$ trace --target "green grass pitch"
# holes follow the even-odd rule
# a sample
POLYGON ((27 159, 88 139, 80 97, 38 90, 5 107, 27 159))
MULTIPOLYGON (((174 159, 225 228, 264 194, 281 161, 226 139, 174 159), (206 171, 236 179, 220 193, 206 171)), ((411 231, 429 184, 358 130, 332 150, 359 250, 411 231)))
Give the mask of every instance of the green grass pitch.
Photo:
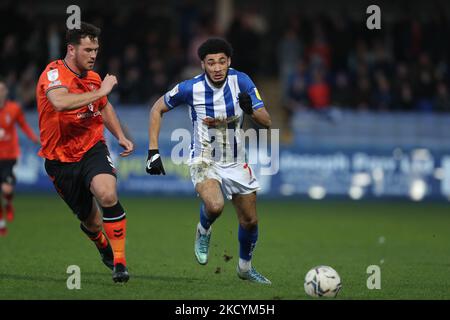
POLYGON ((62 201, 56 195, 18 195, 15 200, 17 218, 9 226, 9 236, 0 239, 0 299, 255 299, 309 299, 304 292, 303 279, 309 268, 322 264, 329 265, 336 269, 342 278, 343 288, 337 299, 450 299, 450 216, 447 203, 313 201, 258 201, 258 212, 260 223, 259 239, 253 263, 258 270, 272 280, 273 286, 261 286, 238 279, 235 270, 238 257, 237 220, 232 205, 228 203, 220 219, 214 223, 209 263, 205 267, 197 264, 193 252, 195 226, 198 220, 198 199, 163 199, 122 197, 121 202, 126 209, 128 217, 127 246, 127 259, 131 277, 127 284, 113 284, 110 270, 103 265, 94 246, 80 230, 76 219, 62 201), (69 265, 78 265, 81 270, 81 290, 68 290, 65 284, 69 275, 66 271, 69 265), (381 290, 369 290, 366 285, 369 275, 365 272, 369 265, 378 265, 381 269, 381 290))

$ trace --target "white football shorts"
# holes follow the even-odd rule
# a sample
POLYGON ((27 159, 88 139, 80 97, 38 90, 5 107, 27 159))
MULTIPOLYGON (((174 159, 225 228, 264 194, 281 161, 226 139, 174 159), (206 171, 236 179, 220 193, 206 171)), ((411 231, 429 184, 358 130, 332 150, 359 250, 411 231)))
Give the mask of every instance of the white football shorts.
POLYGON ((190 164, 190 172, 192 181, 195 187, 197 183, 202 182, 207 179, 216 179, 221 185, 222 191, 228 200, 231 200, 233 194, 249 194, 254 192, 260 190, 260 186, 256 177, 250 165, 246 163, 240 163, 222 164, 214 162, 209 163, 203 162, 190 164))

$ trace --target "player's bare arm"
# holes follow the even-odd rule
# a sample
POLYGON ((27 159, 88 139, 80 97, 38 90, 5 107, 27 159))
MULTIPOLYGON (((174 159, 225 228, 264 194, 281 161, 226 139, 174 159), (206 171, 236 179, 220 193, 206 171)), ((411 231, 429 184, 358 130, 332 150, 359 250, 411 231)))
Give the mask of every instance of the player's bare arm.
POLYGON ((169 110, 164 101, 164 96, 161 96, 155 103, 152 108, 150 112, 149 121, 149 147, 147 160, 146 167, 146 173, 153 175, 165 175, 165 170, 159 153, 158 142, 163 113, 170 111, 169 110))
POLYGON ((38 144, 40 143, 40 141, 38 137, 36 135, 33 130, 27 122, 24 115, 22 111, 21 110, 17 119, 17 123, 18 123, 22 130, 25 134, 33 143, 38 144))
POLYGON ((117 84, 117 80, 115 76, 107 74, 103 80, 100 89, 95 91, 78 94, 69 93, 67 88, 59 88, 51 90, 46 94, 51 103, 54 107, 56 111, 64 111, 77 109, 85 106, 109 94, 114 86, 117 84))
POLYGON ((130 140, 126 138, 116 114, 112 105, 108 102, 107 104, 101 111, 104 124, 109 131, 115 136, 118 141, 119 145, 123 147, 124 151, 120 153, 120 156, 125 157, 129 155, 133 152, 134 148, 133 144, 130 140))
POLYGON ((163 114, 169 111, 169 109, 164 101, 164 96, 161 96, 154 104, 150 112, 149 123, 149 150, 158 149, 158 141, 163 114))
POLYGON ((265 107, 263 107, 256 110, 252 113, 252 119, 259 124, 268 129, 269 128, 271 127, 272 123, 270 115, 267 111, 265 107))

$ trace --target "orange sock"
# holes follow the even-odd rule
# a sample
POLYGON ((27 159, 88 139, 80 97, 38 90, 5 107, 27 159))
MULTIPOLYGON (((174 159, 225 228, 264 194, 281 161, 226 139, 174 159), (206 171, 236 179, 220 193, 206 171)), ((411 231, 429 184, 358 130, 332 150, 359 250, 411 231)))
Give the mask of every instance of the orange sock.
POLYGON ((88 236, 90 240, 94 242, 97 247, 98 248, 102 249, 106 247, 108 244, 107 239, 103 232, 99 231, 101 232, 96 233, 89 230, 81 223, 80 226, 81 230, 88 236))
POLYGON ((104 221, 103 227, 105 231, 111 245, 114 255, 114 265, 120 263, 126 266, 125 251, 126 226, 126 218, 119 221, 111 221, 113 222, 104 221))
POLYGON ((99 232, 95 237, 89 237, 95 244, 98 248, 102 249, 106 247, 108 244, 107 239, 103 232, 99 232))

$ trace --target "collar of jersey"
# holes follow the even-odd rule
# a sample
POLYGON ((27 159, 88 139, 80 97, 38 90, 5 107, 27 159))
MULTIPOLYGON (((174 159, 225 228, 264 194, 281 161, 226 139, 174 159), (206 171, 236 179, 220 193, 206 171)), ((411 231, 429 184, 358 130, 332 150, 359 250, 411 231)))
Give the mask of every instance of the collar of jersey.
POLYGON ((63 58, 62 61, 64 65, 68 70, 74 74, 79 78, 84 78, 85 76, 86 75, 80 74, 71 69, 67 64, 63 58))

